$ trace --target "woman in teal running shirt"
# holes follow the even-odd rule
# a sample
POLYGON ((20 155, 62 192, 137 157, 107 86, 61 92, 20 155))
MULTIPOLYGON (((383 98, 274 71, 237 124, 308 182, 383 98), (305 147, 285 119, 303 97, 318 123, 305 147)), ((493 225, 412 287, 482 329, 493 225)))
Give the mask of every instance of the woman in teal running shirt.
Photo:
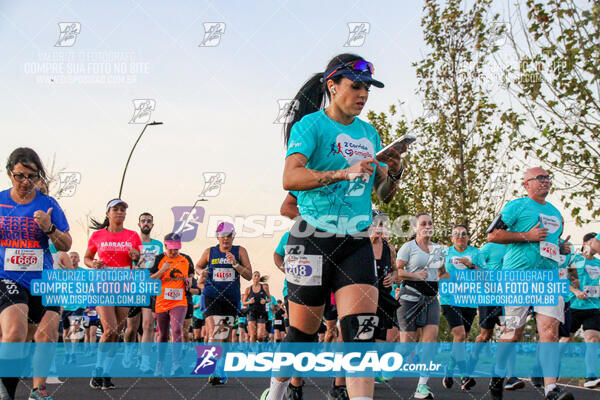
MULTIPOLYGON (((303 253, 286 259, 286 276, 288 287, 290 326, 286 340, 292 342, 316 342, 316 334, 321 322, 326 297, 334 292, 344 341, 373 342, 376 325, 377 292, 373 250, 369 239, 368 228, 372 222, 371 207, 371 193, 373 189, 384 202, 391 201, 397 190, 397 184, 401 174, 400 151, 388 160, 388 166, 374 159, 381 148, 380 137, 374 127, 358 118, 366 103, 371 85, 380 88, 384 85, 372 77, 374 70, 373 65, 358 55, 342 54, 331 59, 323 73, 314 74, 303 86, 295 97, 296 106, 290 122, 284 128, 284 138, 287 149, 283 178, 283 189, 297 191, 300 215, 290 233, 288 247, 301 246, 303 253)), ((373 399, 373 378, 353 378, 347 382, 349 397, 373 399)), ((281 400, 289 380, 275 377, 261 398, 269 400, 281 400)))

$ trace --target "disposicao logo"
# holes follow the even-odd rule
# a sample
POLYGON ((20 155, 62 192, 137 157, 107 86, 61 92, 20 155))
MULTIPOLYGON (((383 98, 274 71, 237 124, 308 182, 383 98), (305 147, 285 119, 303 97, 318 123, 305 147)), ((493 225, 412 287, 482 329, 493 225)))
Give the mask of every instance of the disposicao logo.
POLYGON ((221 358, 223 352, 221 346, 205 346, 197 346, 195 347, 198 357, 196 365, 191 375, 211 375, 215 370, 217 364, 217 360, 221 358))

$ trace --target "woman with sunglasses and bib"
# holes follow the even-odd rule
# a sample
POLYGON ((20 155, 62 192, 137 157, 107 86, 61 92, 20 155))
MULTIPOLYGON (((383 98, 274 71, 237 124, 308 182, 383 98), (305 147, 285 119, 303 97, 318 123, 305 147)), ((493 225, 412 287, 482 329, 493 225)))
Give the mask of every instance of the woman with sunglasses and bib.
MULTIPOLYGON (((10 155, 6 165, 6 169, 12 185, 10 189, 0 192, 0 329, 2 342, 25 342, 28 337, 28 324, 39 325, 49 307, 42 306, 42 296, 33 296, 30 291, 32 279, 41 279, 43 270, 53 269, 53 258, 48 246, 51 240, 58 251, 69 251, 72 242, 66 217, 56 200, 35 189, 37 184, 46 178, 45 170, 37 153, 29 148, 17 148, 10 155)), ((51 399, 44 387, 45 378, 35 377, 31 397, 51 399)), ((14 399, 18 378, 3 378, 0 390, 14 399)), ((1 362, 9 364, 17 371, 25 365, 26 354, 11 354, 11 359, 3 358, 1 362)))
MULTIPOLYGON (((300 215, 290 233, 287 249, 300 246, 304 252, 294 257, 286 256, 286 276, 288 287, 290 327, 286 338, 287 342, 316 342, 327 296, 333 291, 339 315, 342 337, 345 342, 373 342, 377 319, 376 313, 378 296, 374 257, 368 230, 372 220, 371 193, 373 189, 383 201, 390 202, 397 190, 397 182, 401 172, 400 153, 396 151, 388 166, 375 160, 376 153, 382 148, 379 135, 374 127, 358 118, 366 103, 371 85, 381 88, 384 84, 372 78, 373 65, 356 54, 340 54, 331 60, 323 73, 314 74, 301 88, 294 100, 297 105, 284 128, 284 138, 287 149, 283 178, 284 190, 297 191, 300 215)), ((368 400, 373 398, 374 378, 347 378, 348 397, 352 399, 368 400)), ((270 386, 260 399, 282 400, 290 379, 272 377, 270 386)))
MULTIPOLYGON (((196 265, 196 273, 200 276, 199 285, 204 285, 203 292, 206 307, 203 312, 205 320, 208 338, 208 342, 229 342, 233 331, 235 319, 238 313, 241 297, 240 276, 247 280, 252 279, 252 269, 247 251, 244 247, 233 245, 235 230, 233 224, 226 222, 221 222, 218 226, 216 233, 219 244, 205 250, 201 258, 196 265)), ((223 365, 219 363, 216 370, 209 378, 209 383, 216 385, 226 384, 227 379, 223 371, 223 365)))

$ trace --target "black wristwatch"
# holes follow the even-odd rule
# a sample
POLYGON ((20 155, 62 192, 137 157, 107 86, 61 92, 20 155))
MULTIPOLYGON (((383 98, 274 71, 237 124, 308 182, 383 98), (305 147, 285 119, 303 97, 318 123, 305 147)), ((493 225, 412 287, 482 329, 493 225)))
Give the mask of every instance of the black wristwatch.
POLYGON ((404 169, 404 168, 402 165, 398 173, 396 174, 392 174, 388 167, 388 177, 394 181, 397 181, 401 179, 404 169))
POLYGON ((50 235, 54 233, 56 230, 57 229, 55 224, 52 224, 49 231, 43 233, 47 234, 45 235, 50 235))

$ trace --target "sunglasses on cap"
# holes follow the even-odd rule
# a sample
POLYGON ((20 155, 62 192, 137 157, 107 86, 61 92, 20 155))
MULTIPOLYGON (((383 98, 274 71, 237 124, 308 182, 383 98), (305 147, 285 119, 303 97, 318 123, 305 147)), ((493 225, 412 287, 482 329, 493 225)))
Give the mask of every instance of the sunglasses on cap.
POLYGON ((369 71, 372 75, 374 72, 374 67, 372 63, 364 60, 353 60, 355 61, 348 62, 335 67, 335 69, 325 77, 325 81, 327 80, 339 71, 345 69, 350 69, 356 71, 364 72, 365 71, 369 71))

